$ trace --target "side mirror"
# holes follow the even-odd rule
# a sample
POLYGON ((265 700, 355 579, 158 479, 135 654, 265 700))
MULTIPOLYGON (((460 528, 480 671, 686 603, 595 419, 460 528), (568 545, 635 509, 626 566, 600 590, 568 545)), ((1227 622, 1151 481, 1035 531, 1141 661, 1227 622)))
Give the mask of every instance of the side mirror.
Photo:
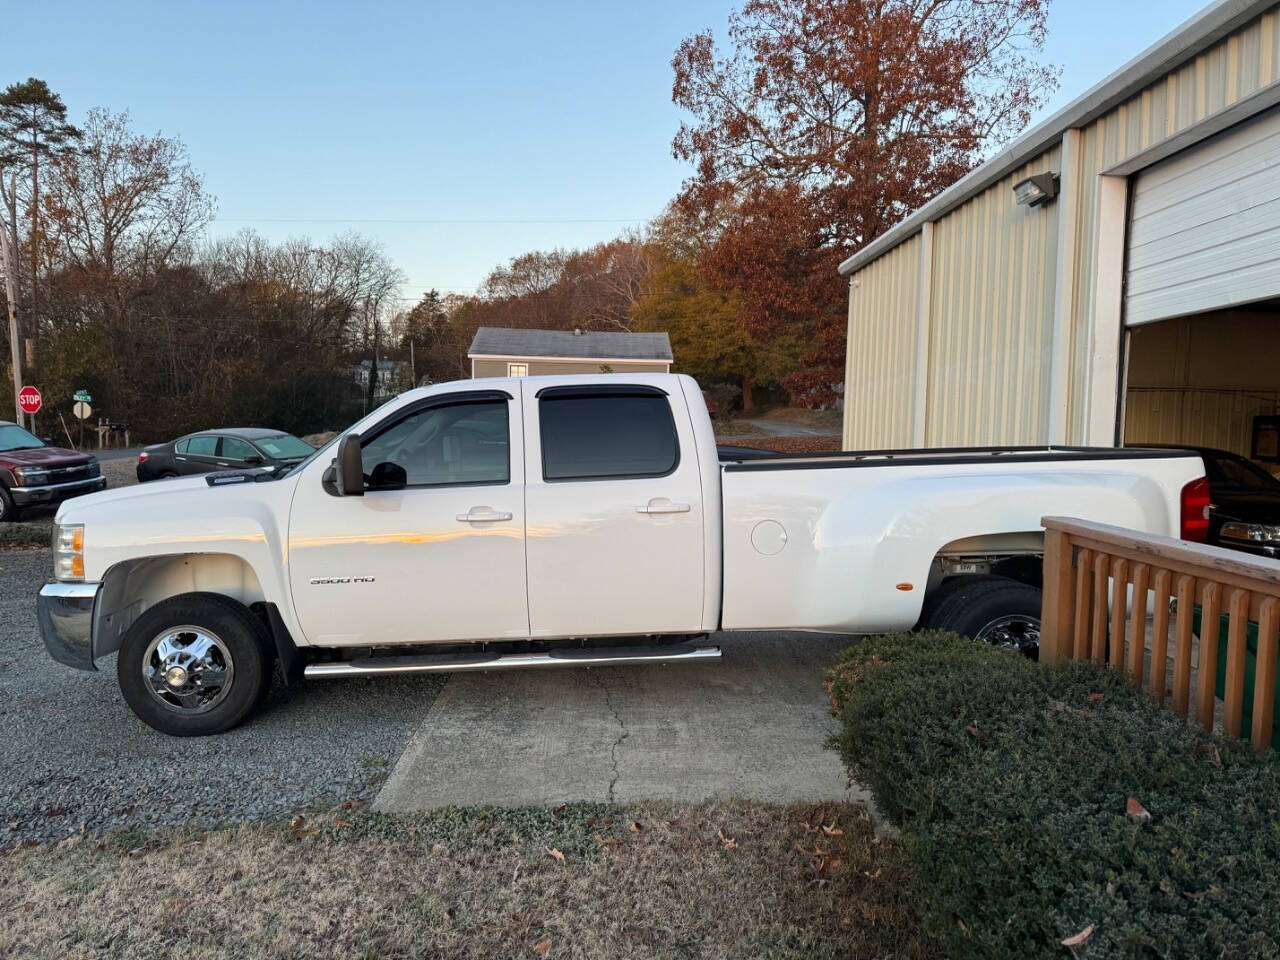
POLYGON ((398 464, 387 462, 381 462, 375 466, 371 474, 370 489, 383 490, 397 490, 404 489, 407 485, 407 473, 403 467, 398 464))
POLYGON ((359 433, 347 433, 338 444, 335 465, 335 485, 339 496, 363 496, 365 491, 360 437, 359 433))
POLYGON ((263 459, 260 455, 254 454, 250 454, 244 458, 244 463, 251 466, 259 465, 263 463, 263 459))

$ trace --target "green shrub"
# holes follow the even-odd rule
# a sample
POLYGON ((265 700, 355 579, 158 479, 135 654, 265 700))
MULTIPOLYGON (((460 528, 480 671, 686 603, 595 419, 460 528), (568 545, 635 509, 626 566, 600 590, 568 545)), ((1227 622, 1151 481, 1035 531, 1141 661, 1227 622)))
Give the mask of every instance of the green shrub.
POLYGON ((1068 957, 1061 941, 1093 925, 1093 934, 1073 951, 1080 957, 1280 957, 1280 765, 1242 744, 1214 738, 1155 704, 1116 671, 1084 663, 1048 668, 953 635, 928 633, 874 638, 844 652, 830 671, 829 687, 843 726, 836 743, 856 777, 873 791, 882 811, 900 825, 913 865, 913 885, 931 931, 955 957, 1068 957), (1135 797, 1151 815, 1149 821, 1126 817, 1127 798, 1135 797))

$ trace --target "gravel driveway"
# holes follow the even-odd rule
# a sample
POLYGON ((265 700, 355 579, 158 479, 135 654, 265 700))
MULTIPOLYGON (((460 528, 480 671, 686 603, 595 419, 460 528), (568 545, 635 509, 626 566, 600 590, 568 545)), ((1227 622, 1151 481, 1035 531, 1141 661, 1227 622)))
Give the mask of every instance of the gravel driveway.
POLYGON ((314 682, 290 689, 276 683, 264 708, 245 725, 221 736, 191 739, 169 738, 147 727, 130 712, 116 687, 114 655, 101 662, 99 673, 84 673, 53 662, 45 653, 35 621, 34 597, 52 569, 49 550, 0 550, 0 850, 27 841, 50 841, 77 833, 166 824, 214 825, 233 821, 283 817, 305 808, 371 799, 426 714, 445 678, 433 675, 415 678, 314 682))

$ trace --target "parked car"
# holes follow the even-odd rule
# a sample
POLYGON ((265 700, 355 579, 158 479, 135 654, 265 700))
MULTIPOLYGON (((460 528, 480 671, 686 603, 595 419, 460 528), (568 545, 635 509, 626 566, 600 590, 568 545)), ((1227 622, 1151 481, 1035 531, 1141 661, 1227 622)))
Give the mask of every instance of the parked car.
POLYGON ((856 452, 719 461, 712 425, 696 383, 686 375, 611 375, 474 379, 411 390, 365 416, 327 449, 282 475, 251 471, 173 480, 149 490, 122 489, 70 502, 55 518, 54 582, 41 589, 37 615, 52 658, 86 670, 113 651, 122 696, 143 721, 171 735, 200 735, 226 730, 243 720, 261 699, 278 659, 287 680, 405 673, 696 661, 720 657, 720 647, 700 643, 712 631, 790 630, 858 634, 910 629, 918 620, 1029 653, 1039 641, 1042 516, 1066 514, 1155 533, 1203 537, 1208 491, 1200 458, 1185 451, 1033 448, 856 452))
POLYGON ((167 443, 148 446, 138 456, 137 475, 139 482, 225 470, 263 468, 274 471, 292 467, 314 452, 313 448, 297 437, 282 431, 263 428, 227 428, 193 433, 167 443))
POLYGON ((105 489, 106 483, 95 456, 68 449, 49 445, 16 423, 0 420, 0 521, 15 521, 25 507, 58 503, 69 498, 105 489))
POLYGON ((1193 447, 1203 460, 1210 488, 1209 542, 1219 546, 1280 559, 1280 480, 1245 457, 1221 449, 1193 447))

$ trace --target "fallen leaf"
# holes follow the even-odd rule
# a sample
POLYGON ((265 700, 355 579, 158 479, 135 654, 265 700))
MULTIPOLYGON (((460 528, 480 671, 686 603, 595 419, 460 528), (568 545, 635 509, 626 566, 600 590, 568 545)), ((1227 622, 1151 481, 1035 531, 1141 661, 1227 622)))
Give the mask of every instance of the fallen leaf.
POLYGON ((1091 937, 1094 931, 1094 925, 1090 924, 1076 934, 1061 941, 1061 944, 1069 948, 1073 948, 1084 945, 1091 937))
POLYGON ((534 945, 534 951, 541 956, 547 956, 551 948, 552 944, 550 939, 545 939, 534 945))
POLYGON ((306 822, 305 816, 297 813, 290 821, 290 827, 296 830, 304 826, 306 822))
POLYGON ((1126 816, 1132 821, 1136 823, 1144 823, 1151 820, 1151 814, 1136 797, 1129 796, 1126 802, 1126 816))
POLYGON ((594 816, 591 817, 586 820, 586 826, 590 828, 595 826, 598 821, 598 818, 594 816))
POLYGON ((725 850, 735 849, 737 846, 736 840, 732 838, 726 837, 720 828, 717 828, 716 833, 725 850))
POLYGON ((434 842, 431 848, 432 854, 441 852, 443 849, 443 845, 438 842, 434 842))
POLYGON ((565 863, 565 856, 558 848, 544 848, 547 855, 561 863, 565 863))
POLYGON ((637 821, 632 821, 629 827, 630 832, 635 833, 639 833, 643 828, 641 824, 637 821))
POLYGON ((972 736, 978 736, 979 732, 975 725, 970 724, 966 726, 966 731, 972 736))
POLYGON ((567 805, 566 803, 562 803, 553 809, 553 814, 559 815, 565 811, 567 805))
MULTIPOLYGON (((1101 700, 1104 698, 1104 694, 1100 692, 1091 692, 1088 696, 1088 700, 1091 702, 1096 702, 1101 700)), ((1093 928, 1087 928, 1090 930, 1093 928)))
POLYGON ((882 868, 877 868, 874 873, 864 871, 865 876, 871 879, 876 879, 880 877, 882 872, 882 868))
POLYGON ((342 818, 335 817, 333 821, 333 825, 335 828, 344 829, 352 826, 351 822, 342 818))
POLYGON ((843 836, 843 830, 837 827, 824 825, 822 828, 823 833, 829 836, 843 836))

